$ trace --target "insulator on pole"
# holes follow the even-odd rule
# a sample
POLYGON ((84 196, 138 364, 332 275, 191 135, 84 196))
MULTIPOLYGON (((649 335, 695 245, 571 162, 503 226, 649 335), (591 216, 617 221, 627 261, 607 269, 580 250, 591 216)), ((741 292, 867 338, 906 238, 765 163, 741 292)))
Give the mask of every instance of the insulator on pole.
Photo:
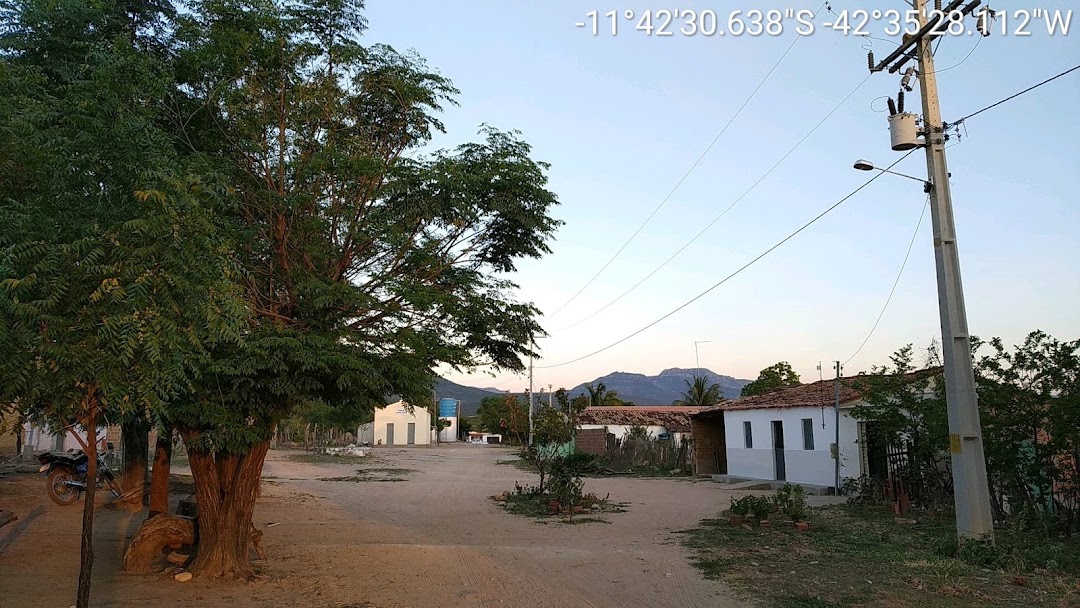
POLYGON ((899 113, 903 113, 905 108, 904 109, 905 103, 905 92, 901 89, 898 93, 897 102, 897 109, 899 113))
POLYGON ((935 0, 935 10, 939 12, 943 11, 942 10, 942 0, 935 0))
POLYGON ((890 113, 890 116, 898 114, 897 107, 895 101, 890 97, 887 102, 890 113))
POLYGON ((868 67, 871 72, 873 72, 875 67, 875 60, 873 51, 872 50, 868 52, 868 67))

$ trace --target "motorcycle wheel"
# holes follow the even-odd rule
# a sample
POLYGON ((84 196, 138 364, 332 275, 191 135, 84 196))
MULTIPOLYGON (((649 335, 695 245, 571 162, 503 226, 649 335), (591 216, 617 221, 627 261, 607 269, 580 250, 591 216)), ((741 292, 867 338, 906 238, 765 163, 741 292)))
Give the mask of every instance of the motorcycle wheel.
POLYGON ((76 502, 80 496, 80 492, 75 488, 67 484, 67 482, 76 480, 75 476, 70 470, 64 469, 54 469, 49 473, 47 481, 47 493, 50 499, 55 503, 62 506, 67 506, 76 502))

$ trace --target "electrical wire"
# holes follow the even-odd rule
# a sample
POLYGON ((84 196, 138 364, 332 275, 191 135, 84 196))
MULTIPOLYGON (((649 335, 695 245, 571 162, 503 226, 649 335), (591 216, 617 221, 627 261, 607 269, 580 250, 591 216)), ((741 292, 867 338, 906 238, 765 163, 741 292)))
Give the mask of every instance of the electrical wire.
MULTIPOLYGON (((550 315, 548 319, 554 318, 588 288, 613 263, 665 205, 716 144, 776 70, 784 59, 788 56, 793 48, 803 36, 797 36, 756 86, 735 113, 728 121, 721 130, 670 191, 606 263, 576 292, 550 315)), ((811 20, 816 19, 817 14, 821 12, 820 8, 811 20)), ((824 2, 822 8, 828 7, 828 2, 824 2)))
POLYGON ((746 190, 708 224, 674 253, 648 274, 623 293, 600 308, 574 323, 554 331, 554 334, 571 329, 596 316, 635 290, 666 266, 702 236, 740 202, 747 196, 788 158, 836 112, 870 79, 872 75, 868 75, 835 106, 809 131, 746 190))
POLYGON ((967 61, 972 55, 979 46, 984 37, 980 36, 975 43, 966 56, 958 63, 949 67, 936 70, 930 74, 937 74, 945 72, 958 67, 967 61))
POLYGON ((909 260, 916 239, 924 219, 927 207, 929 206, 930 198, 928 193, 926 201, 922 207, 921 213, 898 273, 887 298, 881 310, 869 332, 858 348, 842 365, 845 365, 857 356, 866 345, 875 332, 887 309, 893 298, 903 273, 909 260))
POLYGON ((630 334, 604 347, 583 356, 561 363, 543 366, 535 366, 536 369, 550 369, 576 363, 606 351, 642 333, 677 313, 735 277, 802 232, 874 182, 883 175, 911 155, 917 149, 913 149, 905 154, 899 159, 858 187, 786 237, 741 267, 697 295, 662 316, 630 334))
POLYGON ((1080 69, 1080 64, 1059 74, 1021 91, 1013 95, 1008 97, 957 120, 951 123, 950 126, 955 126, 963 123, 968 119, 976 116, 1025 94, 1042 86, 1080 69))

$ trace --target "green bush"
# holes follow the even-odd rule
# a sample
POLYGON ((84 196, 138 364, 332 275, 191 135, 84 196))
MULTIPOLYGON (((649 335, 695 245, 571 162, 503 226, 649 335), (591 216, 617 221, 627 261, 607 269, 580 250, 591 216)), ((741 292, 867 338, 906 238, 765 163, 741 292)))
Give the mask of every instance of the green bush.
POLYGON ((751 503, 750 499, 754 497, 745 497, 737 499, 732 496, 730 506, 730 510, 733 514, 744 517, 749 515, 751 510, 751 503))
POLYGON ((585 452, 579 452, 575 451, 561 459, 557 466, 563 466, 580 475, 599 472, 602 467, 599 459, 596 455, 585 452))
POLYGON ((775 503, 783 513, 796 522, 805 521, 808 510, 805 496, 805 492, 802 486, 786 483, 782 489, 778 491, 774 499, 775 503))

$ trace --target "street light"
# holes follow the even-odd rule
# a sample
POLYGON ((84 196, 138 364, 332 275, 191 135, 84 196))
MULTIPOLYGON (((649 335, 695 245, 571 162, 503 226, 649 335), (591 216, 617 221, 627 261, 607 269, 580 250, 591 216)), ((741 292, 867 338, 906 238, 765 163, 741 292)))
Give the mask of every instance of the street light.
POLYGON ((694 341, 695 352, 695 356, 696 368, 700 370, 700 362, 698 352, 698 345, 704 343, 708 343, 712 341, 708 340, 704 340, 702 341, 694 341))
POLYGON ((887 169, 879 168, 869 161, 864 159, 859 159, 854 163, 853 168, 862 171, 874 171, 874 170, 911 179, 919 182, 924 185, 924 192, 929 193, 932 186, 930 181, 909 175, 892 171, 887 169))

